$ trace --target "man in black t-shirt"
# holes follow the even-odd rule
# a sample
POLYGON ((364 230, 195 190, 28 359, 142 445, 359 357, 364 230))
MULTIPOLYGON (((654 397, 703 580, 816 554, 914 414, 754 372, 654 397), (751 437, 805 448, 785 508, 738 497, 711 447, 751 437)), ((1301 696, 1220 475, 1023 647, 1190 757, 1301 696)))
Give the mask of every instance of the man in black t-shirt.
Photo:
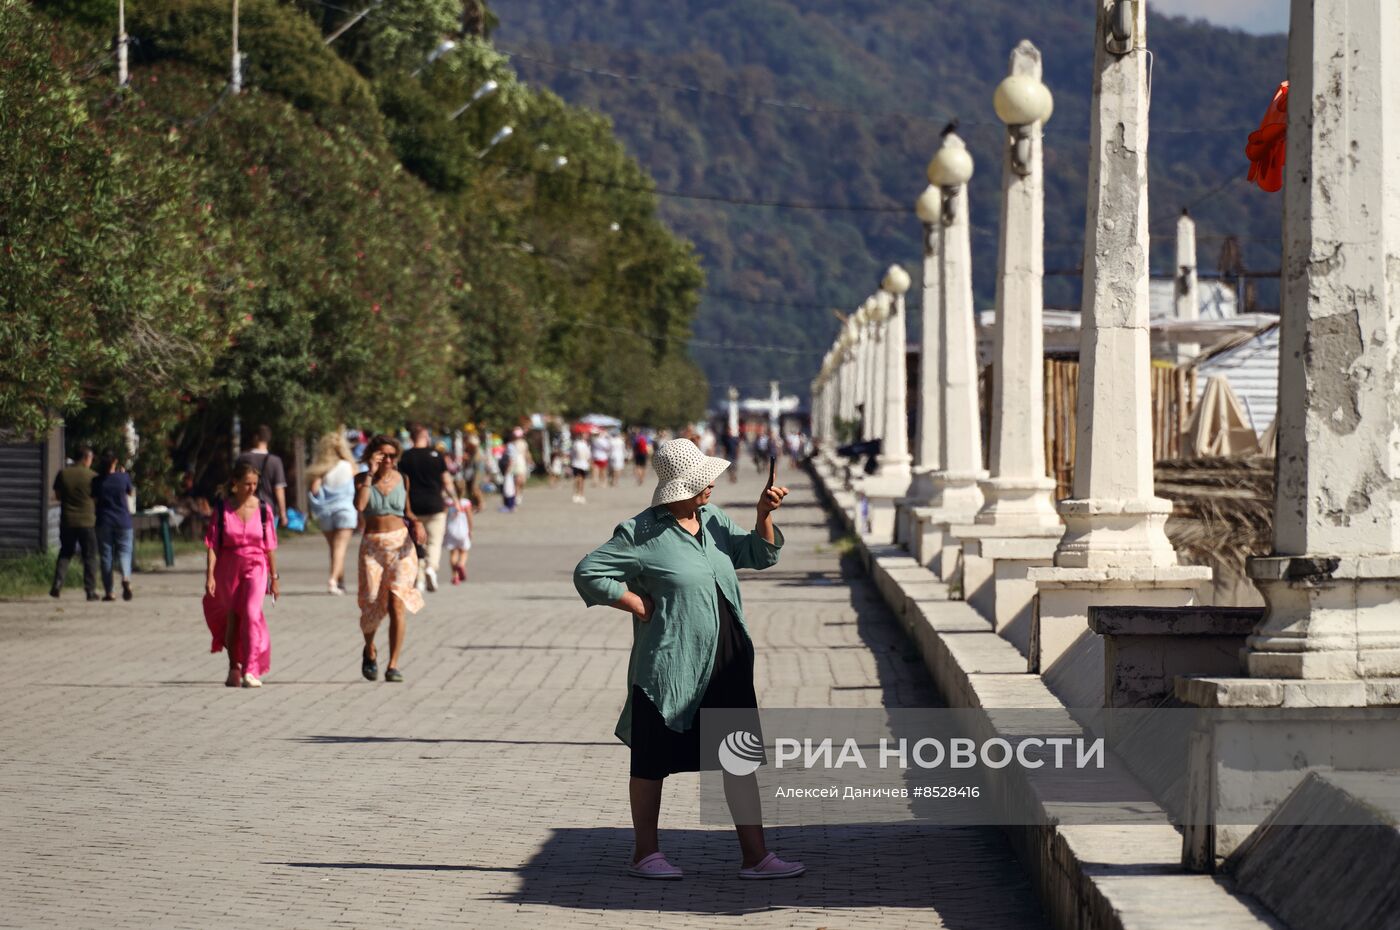
POLYGON ((437 591, 437 567, 440 561, 446 524, 444 494, 456 501, 456 490, 447 469, 445 458, 430 446, 430 434, 428 428, 416 423, 410 429, 412 447, 402 454, 398 466, 400 473, 408 479, 410 503, 413 512, 423 523, 427 537, 426 544, 427 556, 419 561, 418 590, 437 591))
POLYGON ((258 470, 260 477, 257 489, 257 497, 270 508, 279 520, 278 527, 286 527, 288 522, 286 499, 287 480, 284 465, 280 457, 268 451, 273 432, 268 425, 260 425, 254 433, 254 443, 252 449, 239 455, 235 464, 248 463, 258 470))

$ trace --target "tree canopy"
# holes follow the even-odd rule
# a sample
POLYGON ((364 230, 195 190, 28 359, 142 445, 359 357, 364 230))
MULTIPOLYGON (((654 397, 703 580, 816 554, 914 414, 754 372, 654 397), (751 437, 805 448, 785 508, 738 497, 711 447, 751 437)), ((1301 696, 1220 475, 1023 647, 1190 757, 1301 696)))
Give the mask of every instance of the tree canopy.
POLYGON ((392 428, 412 417, 446 426, 472 420, 510 426, 535 410, 573 415, 597 408, 631 421, 671 426, 701 413, 707 387, 686 349, 703 279, 693 249, 661 224, 650 177, 627 155, 605 118, 523 83, 460 5, 428 0, 384 4, 327 46, 324 39, 347 15, 321 4, 241 0, 244 93, 228 92, 229 6, 216 0, 154 0, 128 6, 132 87, 115 93, 109 43, 116 5, 104 0, 0 1, 0 363, 19 376, 0 384, 0 423, 34 432, 63 417, 90 439, 112 440, 128 418, 180 458, 200 455, 237 414, 283 433, 319 431, 343 422, 392 428), (500 88, 450 118, 489 79, 500 88), (504 125, 514 133, 489 147, 504 125))

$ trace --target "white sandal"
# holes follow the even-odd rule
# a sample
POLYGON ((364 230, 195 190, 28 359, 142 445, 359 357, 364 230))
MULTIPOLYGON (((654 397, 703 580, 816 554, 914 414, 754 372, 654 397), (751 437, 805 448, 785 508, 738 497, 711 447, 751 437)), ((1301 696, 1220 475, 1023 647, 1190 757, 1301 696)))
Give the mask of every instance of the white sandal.
POLYGON ((641 878, 655 880, 680 880, 683 876, 683 872, 668 862, 662 853, 658 851, 647 856, 629 866, 627 874, 641 878))

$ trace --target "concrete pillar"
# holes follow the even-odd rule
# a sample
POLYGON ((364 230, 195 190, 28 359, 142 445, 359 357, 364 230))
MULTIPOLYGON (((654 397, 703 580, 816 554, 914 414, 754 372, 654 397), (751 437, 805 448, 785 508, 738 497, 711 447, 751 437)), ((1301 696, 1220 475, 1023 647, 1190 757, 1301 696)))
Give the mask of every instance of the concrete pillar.
POLYGON ((914 537, 917 523, 914 510, 936 508, 941 498, 939 478, 944 468, 941 444, 942 381, 941 376, 941 290, 939 268, 941 261, 942 238, 939 232, 942 198, 938 188, 930 184, 916 201, 915 211, 922 224, 923 251, 921 295, 922 303, 918 398, 911 485, 904 501, 900 502, 895 541, 915 551, 914 537))
POLYGON ((1009 75, 997 94, 1020 92, 1013 106, 997 110, 1009 124, 1004 147, 990 450, 990 478, 980 484, 986 501, 971 526, 952 526, 948 544, 960 546, 962 596, 1020 648, 1028 651, 1031 608, 1036 588, 1025 578, 1030 569, 1049 566, 1063 529, 1052 499, 1056 481, 1047 477, 1044 447, 1043 282, 1044 194, 1042 120, 1051 107, 1051 96, 1041 81, 1041 54, 1032 43, 1023 40, 1010 55, 1009 75))
POLYGON ((858 415, 861 421, 859 437, 862 441, 873 438, 872 376, 871 349, 874 337, 869 320, 869 315, 864 306, 856 313, 857 333, 857 397, 858 415))
POLYGON ((867 440, 880 438, 883 430, 884 408, 883 352, 884 334, 884 321, 880 315, 882 310, 873 296, 866 300, 866 324, 868 332, 867 349, 867 440))
POLYGON ((979 482, 988 476, 982 468, 981 427, 971 265, 969 200, 966 182, 972 174, 971 159, 961 138, 950 128, 935 162, 949 154, 965 164, 966 176, 958 185, 941 185, 942 204, 940 224, 940 373, 942 399, 939 443, 945 467, 937 477, 942 492, 938 508, 915 513, 919 521, 917 558, 933 567, 945 579, 951 577, 953 565, 944 563, 943 550, 948 525, 970 523, 984 502, 979 482))
MULTIPOLYGON (((1199 298, 1197 266, 1196 230, 1194 222, 1184 208, 1177 224, 1176 249, 1176 265, 1175 316, 1177 320, 1194 321, 1199 319, 1199 298)), ((1177 343, 1176 356, 1178 364, 1183 364, 1195 358, 1200 352, 1199 343, 1177 343)))
MULTIPOLYGON (((1047 477, 1044 438, 1043 290, 1044 191, 1042 124, 1038 122, 1013 128, 1004 152, 998 274, 989 479, 981 485, 986 500, 975 521, 979 524, 1032 529, 1061 526, 1053 501, 1055 480, 1047 477), (1015 162, 1018 142, 1028 156, 1022 165, 1015 162)), ((1024 75, 1040 81, 1042 68, 1040 51, 1025 40, 1011 54, 1010 75, 1024 75)))
POLYGON ((1082 317, 1076 457, 1073 497, 1059 504, 1067 528, 1054 556, 1054 567, 1034 569, 1028 574, 1038 587, 1038 606, 1032 630, 1030 668, 1043 674, 1047 685, 1073 706, 1100 706, 1104 698, 1104 644, 1087 626, 1088 605, 1184 606, 1194 602, 1197 586, 1210 580, 1209 568, 1180 566, 1164 528, 1172 504, 1154 495, 1151 428, 1148 279, 1148 59, 1146 43, 1147 0, 1126 5, 1131 18, 1126 39, 1116 37, 1116 0, 1096 0, 1097 14, 1082 317))
MULTIPOLYGON (((982 467, 982 439, 970 240, 970 213, 968 188, 943 188, 947 218, 942 227, 941 312, 940 368, 944 401, 940 441, 946 467, 942 476, 942 507, 950 515, 964 512, 977 513, 984 500, 978 483, 988 475, 982 467)), ((966 147, 954 131, 945 137, 944 145, 951 148, 966 147)))
POLYGON ((1400 405, 1400 174, 1400 5, 1359 0, 1294 0, 1289 50, 1290 113, 1285 187, 1278 452, 1273 554, 1253 561, 1249 569, 1268 605, 1265 621, 1249 641, 1248 670, 1255 677, 1357 679, 1400 676, 1400 405))
POLYGON ((907 385, 906 362, 906 334, 907 318, 904 295, 910 284, 909 275, 896 264, 888 270, 876 299, 883 304, 884 328, 884 414, 882 418, 882 453, 880 457, 880 474, 886 484, 897 485, 900 495, 906 492, 911 475, 911 460, 908 449, 907 385))

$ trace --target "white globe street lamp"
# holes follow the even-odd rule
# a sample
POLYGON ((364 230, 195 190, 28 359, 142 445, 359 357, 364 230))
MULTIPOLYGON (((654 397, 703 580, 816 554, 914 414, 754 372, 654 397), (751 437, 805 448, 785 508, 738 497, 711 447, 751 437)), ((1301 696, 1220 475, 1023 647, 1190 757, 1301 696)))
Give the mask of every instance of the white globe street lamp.
POLYGON ((974 162, 963 141, 957 133, 955 124, 950 124, 944 131, 942 144, 930 162, 927 169, 928 181, 941 190, 942 200, 940 215, 942 223, 947 226, 952 224, 954 216, 952 205, 960 189, 970 181, 974 172, 974 162))
POLYGON ((912 283, 909 274, 899 265, 890 265, 882 282, 881 287, 890 294, 897 296, 905 294, 909 289, 912 283))
POLYGON ((1034 126, 1048 122, 1053 110, 1053 95, 1039 79, 1029 74, 1011 74, 998 85, 994 95, 993 104, 998 117, 1007 125, 1012 167, 1022 177, 1029 175, 1034 126))

